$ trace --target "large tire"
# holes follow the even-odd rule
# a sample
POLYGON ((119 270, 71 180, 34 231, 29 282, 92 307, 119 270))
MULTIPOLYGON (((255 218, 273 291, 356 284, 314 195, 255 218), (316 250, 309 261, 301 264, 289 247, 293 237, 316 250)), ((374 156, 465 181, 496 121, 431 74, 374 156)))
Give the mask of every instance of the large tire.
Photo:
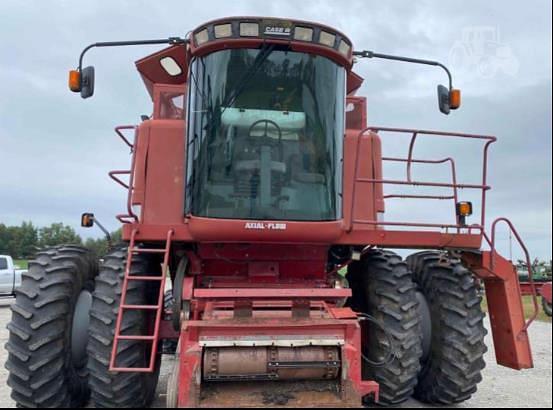
POLYGON ((373 250, 364 255, 363 260, 350 265, 347 276, 353 295, 350 306, 355 310, 363 312, 376 320, 380 326, 366 321, 363 326, 363 349, 364 353, 363 378, 376 381, 380 386, 380 405, 397 405, 407 400, 413 394, 420 368, 420 361, 422 354, 422 337, 418 312, 418 302, 416 298, 416 289, 406 265, 399 256, 391 252, 382 250, 373 250), (375 365, 386 360, 391 348, 394 349, 392 359, 381 365, 375 365), (389 346, 390 336, 393 346, 389 346))
POLYGON ((96 259, 88 250, 79 246, 65 245, 37 252, 35 259, 29 263, 29 271, 22 276, 22 284, 16 291, 16 299, 12 307, 12 321, 8 324, 9 336, 6 348, 9 353, 6 367, 9 371, 8 384, 12 389, 11 396, 19 407, 83 407, 89 399, 88 378, 85 353, 86 335, 81 339, 83 346, 73 346, 73 319, 77 302, 84 292, 93 293, 94 279, 98 271, 96 259), (83 351, 79 361, 76 360, 75 349, 83 351))
POLYGON ((553 312, 553 308, 552 304, 547 301, 545 297, 542 296, 542 305, 544 313, 549 317, 552 317, 553 312))
MULTIPOLYGON (((116 323, 121 296, 127 256, 127 248, 120 248, 112 251, 105 258, 96 281, 96 286, 93 298, 88 348, 91 396, 91 400, 95 407, 113 408, 120 407, 147 407, 154 399, 158 380, 161 355, 158 355, 157 367, 153 373, 123 372, 125 373, 109 372, 109 364, 111 356, 116 323)), ((150 355, 149 344, 141 341, 119 341, 116 363, 120 367, 148 368, 150 355)), ((141 310, 125 311, 121 327, 125 335, 146 335, 153 319, 152 312, 141 310)), ((129 281, 126 299, 127 305, 157 304, 158 288, 142 281, 129 281)), ((131 275, 140 276, 154 276, 160 274, 159 259, 150 255, 136 254, 132 256, 131 275)))
MULTIPOLYGON (((165 319, 169 321, 172 320, 172 313, 174 309, 175 300, 173 295, 173 291, 174 290, 170 289, 165 292, 164 297, 164 308, 166 315, 165 319), (167 312, 171 312, 171 314, 167 316, 167 312)), ((163 354, 173 355, 176 353, 178 342, 178 340, 169 339, 165 339, 163 342, 163 354)))
POLYGON ((430 313, 431 329, 429 349, 423 361, 423 367, 415 393, 416 398, 426 403, 450 405, 468 400, 477 390, 477 386, 482 380, 481 371, 485 368, 484 355, 487 349, 484 342, 486 331, 483 323, 484 315, 481 308, 481 297, 478 292, 474 275, 464 267, 459 259, 453 258, 442 252, 427 251, 411 255, 407 261, 426 303, 430 313))

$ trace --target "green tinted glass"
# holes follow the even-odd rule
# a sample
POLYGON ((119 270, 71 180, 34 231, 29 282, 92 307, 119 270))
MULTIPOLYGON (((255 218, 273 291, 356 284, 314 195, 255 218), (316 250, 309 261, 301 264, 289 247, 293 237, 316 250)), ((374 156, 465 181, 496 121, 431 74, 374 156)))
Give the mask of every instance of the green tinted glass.
POLYGON ((262 49, 239 49, 219 51, 194 61, 191 67, 188 142, 187 193, 187 212, 197 216, 217 218, 315 221, 340 219, 341 215, 342 150, 344 126, 345 70, 327 58, 309 54, 278 50, 266 46, 262 49))

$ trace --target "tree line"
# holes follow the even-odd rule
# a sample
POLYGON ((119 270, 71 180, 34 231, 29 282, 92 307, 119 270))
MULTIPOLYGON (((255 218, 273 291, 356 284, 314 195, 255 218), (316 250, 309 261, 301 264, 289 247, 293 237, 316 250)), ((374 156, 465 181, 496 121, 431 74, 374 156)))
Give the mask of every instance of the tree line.
MULTIPOLYGON (((108 251, 108 242, 106 238, 88 238, 84 241, 71 226, 60 223, 53 223, 49 226, 39 227, 35 226, 32 222, 24 222, 18 226, 10 226, 0 223, 0 254, 6 254, 11 256, 15 259, 27 259, 32 257, 38 249, 64 244, 75 244, 82 245, 92 250, 101 258, 108 251)), ((117 242, 122 238, 120 229, 112 233, 112 241, 117 242)))

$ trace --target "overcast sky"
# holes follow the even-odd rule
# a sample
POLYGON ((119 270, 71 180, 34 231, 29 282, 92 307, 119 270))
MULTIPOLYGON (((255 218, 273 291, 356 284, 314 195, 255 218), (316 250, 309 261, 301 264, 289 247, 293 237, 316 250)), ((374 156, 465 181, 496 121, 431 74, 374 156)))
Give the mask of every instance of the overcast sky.
MULTIPOLYGON (((376 61, 362 61, 355 70, 366 79, 360 94, 368 96, 370 124, 447 130, 497 135, 499 139, 490 152, 490 182, 493 186, 488 205, 489 218, 504 215, 514 220, 534 256, 551 259, 552 190, 551 171, 552 28, 550 0, 516 1, 366 1, 281 0, 272 2, 239 0, 227 1, 98 1, 90 2, 1 0, 0 7, 0 222, 13 225, 29 219, 41 226, 58 221, 74 225, 83 236, 99 234, 77 228, 81 211, 91 210, 112 229, 118 227, 113 216, 124 208, 125 194, 106 175, 108 170, 126 167, 129 160, 128 152, 112 132, 114 125, 138 123, 140 114, 150 114, 150 102, 132 62, 154 51, 156 47, 92 50, 86 60, 96 66, 96 96, 86 102, 67 90, 67 71, 75 67, 80 50, 90 42, 183 36, 190 30, 210 19, 233 15, 257 15, 306 19, 328 24, 346 33, 353 40, 355 48, 440 60, 449 64, 454 74, 455 85, 463 90, 463 108, 447 117, 437 112, 435 86, 446 79, 438 69, 376 61)), ((477 149, 453 145, 456 154, 465 154, 466 168, 480 171, 480 164, 477 149)), ((409 214, 404 206, 389 204, 390 215, 395 210, 402 218, 409 214)), ((417 146, 417 156, 428 154, 422 146, 417 146)), ((500 235, 506 253, 506 233, 500 235)))

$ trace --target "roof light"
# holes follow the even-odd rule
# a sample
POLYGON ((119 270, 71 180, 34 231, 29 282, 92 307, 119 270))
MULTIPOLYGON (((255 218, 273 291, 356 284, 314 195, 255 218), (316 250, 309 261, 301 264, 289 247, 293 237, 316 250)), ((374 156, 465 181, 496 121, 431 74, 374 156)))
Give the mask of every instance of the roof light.
POLYGON ((247 37, 258 37, 259 35, 259 25, 260 24, 256 23, 246 22, 248 23, 240 23, 240 36, 247 37))
POLYGON ((341 41, 339 47, 339 49, 338 49, 341 54, 347 57, 349 56, 351 49, 351 45, 349 45, 346 41, 342 40, 341 41))
POLYGON ((160 60, 160 63, 164 70, 171 76, 178 76, 178 75, 182 74, 182 70, 180 66, 172 57, 168 56, 166 56, 160 60))
POLYGON ((330 47, 334 47, 336 36, 333 34, 323 31, 321 31, 319 41, 319 43, 330 47))
POLYGON ((312 41, 313 39, 313 30, 312 28, 297 26, 295 29, 294 35, 294 39, 296 40, 305 41, 312 41))
POLYGON ((219 39, 220 38, 224 38, 231 37, 232 35, 232 26, 229 22, 228 24, 223 24, 214 26, 214 30, 215 38, 219 39))
POLYGON ((199 46, 209 41, 209 36, 208 31, 207 29, 203 29, 195 34, 195 40, 197 45, 199 46))

